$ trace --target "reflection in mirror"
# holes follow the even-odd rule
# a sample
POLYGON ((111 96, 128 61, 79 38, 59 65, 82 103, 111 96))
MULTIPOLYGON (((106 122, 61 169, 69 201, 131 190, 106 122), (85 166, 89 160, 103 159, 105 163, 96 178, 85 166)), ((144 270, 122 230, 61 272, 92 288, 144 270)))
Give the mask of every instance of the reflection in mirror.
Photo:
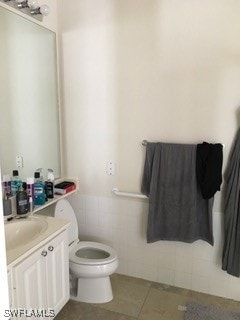
POLYGON ((21 17, 9 11, 4 8, 0 7, 0 113, 0 160, 2 168, 2 174, 11 174, 13 169, 16 169, 16 157, 20 155, 23 159, 23 168, 17 168, 22 178, 29 176, 33 176, 35 169, 42 168, 45 175, 48 168, 52 168, 56 177, 60 177, 61 173, 60 158, 59 125, 57 84, 56 55, 56 44, 55 33, 21 17))

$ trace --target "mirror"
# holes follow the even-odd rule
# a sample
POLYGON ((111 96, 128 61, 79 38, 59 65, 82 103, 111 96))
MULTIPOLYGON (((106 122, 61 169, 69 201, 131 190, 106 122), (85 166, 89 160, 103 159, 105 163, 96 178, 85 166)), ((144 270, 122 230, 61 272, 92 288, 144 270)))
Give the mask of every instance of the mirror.
POLYGON ((55 177, 61 177, 60 152, 58 100, 57 79, 56 56, 56 42, 55 33, 12 12, 0 6, 0 159, 2 170, 2 174, 12 174, 12 170, 19 169, 19 174, 23 179, 27 177, 32 176, 37 168, 43 168, 44 178, 48 168, 53 168, 55 177), (17 155, 23 158, 23 168, 17 168, 16 162, 17 155))

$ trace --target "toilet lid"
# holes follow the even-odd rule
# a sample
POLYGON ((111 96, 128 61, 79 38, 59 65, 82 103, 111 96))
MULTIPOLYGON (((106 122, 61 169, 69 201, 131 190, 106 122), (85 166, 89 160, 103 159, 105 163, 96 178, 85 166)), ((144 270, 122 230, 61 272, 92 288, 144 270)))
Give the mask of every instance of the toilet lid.
POLYGON ((72 207, 69 202, 65 199, 59 199, 57 203, 55 209, 55 217, 56 217, 68 220, 70 221, 70 225, 68 229, 68 234, 69 244, 70 244, 77 239, 78 239, 78 226, 75 214, 72 207))
POLYGON ((109 246, 100 243, 88 241, 81 241, 75 246, 74 246, 70 252, 69 257, 70 262, 77 263, 75 264, 90 265, 96 265, 107 264, 112 262, 117 259, 117 254, 115 250, 109 246))

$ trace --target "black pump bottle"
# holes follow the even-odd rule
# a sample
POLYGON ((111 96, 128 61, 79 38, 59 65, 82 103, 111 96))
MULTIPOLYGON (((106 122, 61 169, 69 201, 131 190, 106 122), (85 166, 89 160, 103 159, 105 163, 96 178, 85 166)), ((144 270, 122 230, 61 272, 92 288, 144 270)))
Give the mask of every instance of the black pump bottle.
POLYGON ((28 196, 26 190, 26 183, 23 183, 20 189, 17 193, 16 198, 17 210, 17 214, 19 217, 23 215, 26 215, 28 211, 29 205, 28 201, 29 203, 28 196))

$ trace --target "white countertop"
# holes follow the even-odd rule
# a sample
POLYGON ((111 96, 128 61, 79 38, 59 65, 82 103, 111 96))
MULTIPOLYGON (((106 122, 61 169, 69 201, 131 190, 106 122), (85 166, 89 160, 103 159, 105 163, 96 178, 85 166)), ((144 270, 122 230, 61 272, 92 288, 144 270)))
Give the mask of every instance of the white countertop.
MULTIPOLYGON (((48 226, 46 230, 43 234, 39 234, 35 239, 33 239, 26 244, 17 247, 13 249, 10 249, 6 251, 7 259, 7 264, 8 268, 18 263, 29 255, 45 244, 50 240, 69 227, 70 223, 68 220, 61 219, 57 218, 34 214, 33 217, 38 217, 43 220, 47 222, 48 226)), ((6 223, 12 223, 10 222, 12 221, 8 222, 6 223)))

